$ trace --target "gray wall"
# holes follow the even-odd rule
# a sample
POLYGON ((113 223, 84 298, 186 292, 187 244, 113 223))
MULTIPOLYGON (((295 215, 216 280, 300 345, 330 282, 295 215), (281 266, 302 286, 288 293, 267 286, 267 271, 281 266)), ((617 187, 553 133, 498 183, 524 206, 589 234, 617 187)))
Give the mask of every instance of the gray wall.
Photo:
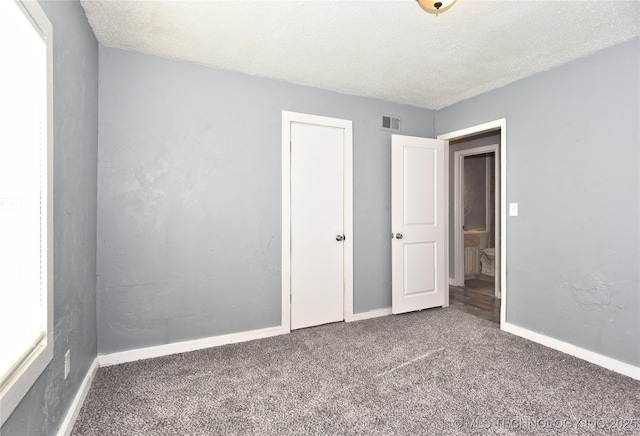
POLYGON ((487 207, 486 188, 486 171, 486 160, 487 156, 483 155, 465 156, 464 161, 464 228, 467 230, 482 228, 487 228, 486 211, 487 207))
MULTIPOLYGON (((455 186, 454 167, 454 153, 458 151, 462 151, 478 147, 497 144, 500 145, 500 131, 486 133, 463 139, 450 142, 449 151, 449 243, 449 276, 451 279, 455 278, 455 215, 454 190, 455 186)), ((495 221, 491 224, 495 225, 495 221)), ((492 241, 489 246, 492 246, 492 241)))
POLYGON ((280 325, 281 299, 281 111, 286 110, 354 120, 354 311, 358 313, 391 305, 390 172, 390 133, 380 129, 381 114, 400 116, 403 135, 433 136, 433 111, 329 92, 105 47, 100 47, 100 115, 98 205, 98 346, 100 354, 280 325))
POLYGON ((639 223, 640 76, 639 38, 438 111, 436 115, 436 133, 440 134, 501 118, 507 118, 507 202, 519 202, 519 216, 507 218, 507 322, 514 324, 636 366, 640 366, 639 223))
POLYGON ((97 149, 98 125, 98 47, 79 2, 40 2, 53 26, 54 54, 54 278, 54 353, 53 360, 0 430, 2 436, 52 434, 56 433, 81 383, 97 354, 96 339, 96 207, 97 149), (64 381, 64 352, 71 350, 71 372, 68 379, 64 381))

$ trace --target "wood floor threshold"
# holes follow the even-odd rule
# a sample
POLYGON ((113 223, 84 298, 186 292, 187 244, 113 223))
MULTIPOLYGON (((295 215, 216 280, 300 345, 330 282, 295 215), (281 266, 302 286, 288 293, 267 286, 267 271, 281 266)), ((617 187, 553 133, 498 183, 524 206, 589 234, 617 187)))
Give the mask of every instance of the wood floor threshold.
POLYGON ((450 304, 457 307, 465 312, 496 323, 500 323, 500 299, 494 296, 494 286, 493 282, 480 279, 470 279, 465 281, 466 287, 449 286, 449 290, 450 304))

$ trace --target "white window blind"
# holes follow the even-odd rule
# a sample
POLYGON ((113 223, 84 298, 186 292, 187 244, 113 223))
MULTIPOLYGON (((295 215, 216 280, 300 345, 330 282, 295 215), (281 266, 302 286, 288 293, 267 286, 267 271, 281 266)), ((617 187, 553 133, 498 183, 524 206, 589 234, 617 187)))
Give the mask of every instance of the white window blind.
POLYGON ((50 320, 49 281, 49 245, 50 207, 48 195, 50 180, 49 168, 48 91, 48 50, 46 37, 33 17, 12 0, 0 2, 0 390, 2 402, 2 423, 6 417, 6 407, 13 409, 5 397, 17 397, 12 388, 48 345, 50 320))

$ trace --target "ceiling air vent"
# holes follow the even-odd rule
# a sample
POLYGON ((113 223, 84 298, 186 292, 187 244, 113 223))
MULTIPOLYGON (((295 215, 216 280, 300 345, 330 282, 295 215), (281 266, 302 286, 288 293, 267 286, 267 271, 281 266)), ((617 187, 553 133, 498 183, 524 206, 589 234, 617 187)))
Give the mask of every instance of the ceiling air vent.
POLYGON ((399 118, 396 118, 391 116, 383 115, 382 118, 382 128, 385 130, 395 131, 399 131, 399 126, 400 122, 399 118))

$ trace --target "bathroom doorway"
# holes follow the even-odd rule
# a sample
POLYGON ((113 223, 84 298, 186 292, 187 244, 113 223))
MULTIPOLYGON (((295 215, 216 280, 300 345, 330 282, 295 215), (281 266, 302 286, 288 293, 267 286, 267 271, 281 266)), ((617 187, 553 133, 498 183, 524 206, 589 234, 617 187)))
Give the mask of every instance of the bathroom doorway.
POLYGON ((500 321, 500 284, 496 249, 499 245, 499 206, 500 180, 499 169, 500 131, 486 133, 450 142, 450 163, 453 167, 451 184, 454 188, 450 198, 453 205, 452 224, 453 236, 450 246, 452 253, 454 279, 450 287, 450 299, 452 304, 461 305, 463 309, 496 322, 500 321))
MULTIPOLYGON (((509 290, 506 285, 507 279, 507 209, 506 199, 507 187, 506 173, 507 153, 507 122, 506 117, 438 135, 438 139, 448 140, 450 145, 448 154, 447 177, 449 186, 448 225, 449 232, 446 261, 449 272, 449 294, 446 299, 447 305, 465 305, 463 310, 471 312, 476 309, 479 316, 490 318, 495 321, 495 311, 499 312, 499 321, 501 329, 506 323, 507 304, 509 300, 509 290), (460 302, 456 299, 456 281, 455 272, 457 251, 455 245, 455 206, 454 153, 457 147, 467 149, 495 144, 499 144, 495 156, 496 176, 496 211, 494 233, 496 238, 494 268, 500 298, 496 298, 495 293, 485 297, 493 300, 494 307, 489 308, 479 308, 460 302)), ((473 290, 462 288, 469 291, 473 290)))

